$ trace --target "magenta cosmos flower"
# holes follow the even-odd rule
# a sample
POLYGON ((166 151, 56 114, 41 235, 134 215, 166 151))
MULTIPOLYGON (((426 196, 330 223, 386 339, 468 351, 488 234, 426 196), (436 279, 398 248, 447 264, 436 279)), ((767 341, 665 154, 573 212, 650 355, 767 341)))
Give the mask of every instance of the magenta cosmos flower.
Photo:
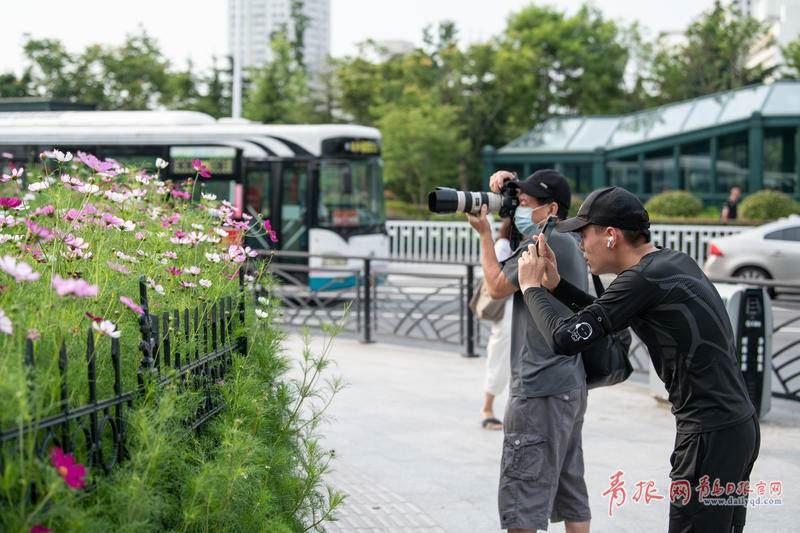
POLYGON ((9 208, 15 208, 21 205, 24 202, 20 199, 15 197, 0 197, 0 207, 9 208))
POLYGON ((53 533, 53 530, 50 529, 40 524, 36 525, 35 525, 30 529, 30 533, 53 533))
POLYGON ((205 165, 204 165, 202 161, 198 159, 196 159, 191 162, 193 167, 201 177, 206 178, 210 178, 212 175, 209 168, 205 165))
POLYGON ((70 488, 77 489, 83 488, 86 484, 85 478, 86 474, 86 469, 84 465, 75 462, 74 456, 64 452, 60 447, 55 447, 51 449, 50 457, 52 465, 70 488))

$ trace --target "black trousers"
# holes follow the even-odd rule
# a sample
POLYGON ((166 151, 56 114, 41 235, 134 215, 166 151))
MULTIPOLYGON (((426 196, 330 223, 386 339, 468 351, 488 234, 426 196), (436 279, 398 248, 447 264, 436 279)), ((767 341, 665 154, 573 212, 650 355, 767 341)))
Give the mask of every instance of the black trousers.
POLYGON ((724 489, 732 483, 739 489, 740 483, 748 480, 760 448, 760 430, 757 418, 754 416, 744 422, 728 428, 704 433, 677 433, 675 447, 671 458, 672 470, 670 476, 675 489, 681 485, 690 487, 690 497, 684 498, 671 494, 669 533, 727 533, 743 531, 747 506, 740 501, 748 496, 719 494, 719 489, 724 489), (713 490, 716 484, 717 490, 710 493, 706 490, 698 489, 702 487, 713 490), (717 500, 712 504, 708 499, 717 500), (727 498, 733 501, 721 501, 727 498))

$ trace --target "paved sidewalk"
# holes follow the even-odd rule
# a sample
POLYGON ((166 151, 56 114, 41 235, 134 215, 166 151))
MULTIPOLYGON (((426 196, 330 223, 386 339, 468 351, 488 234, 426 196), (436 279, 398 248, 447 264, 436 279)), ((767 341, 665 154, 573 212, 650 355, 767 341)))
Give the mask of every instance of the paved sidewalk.
MULTIPOLYGON (((336 523, 326 528, 333 532, 420 532, 483 533, 499 531, 496 500, 502 432, 481 430, 478 413, 482 397, 484 359, 466 359, 454 353, 385 344, 364 345, 353 339, 335 339, 332 354, 337 363, 330 374, 342 376, 349 386, 336 397, 329 413, 335 418, 322 428, 325 445, 335 450, 334 471, 328 481, 349 495, 336 523)), ((659 494, 667 495, 669 459, 674 437, 674 420, 666 405, 653 400, 645 384, 629 382, 619 386, 591 391, 584 432, 584 448, 594 532, 665 532, 669 505, 665 501, 633 502, 636 482, 654 480, 659 494), (601 495, 609 486, 609 476, 622 469, 627 501, 608 517, 609 499, 601 495)), ((748 532, 797 532, 800 506, 800 403, 773 399, 773 410, 762 423, 762 450, 751 481, 783 481, 782 506, 752 508, 748 513, 748 532)), ((284 343, 288 354, 301 354, 302 340, 294 335, 284 343)), ((498 415, 502 415, 505 398, 498 398, 498 415)), ((563 524, 553 524, 548 531, 564 531, 563 524)), ((321 338, 313 338, 312 348, 319 351, 321 338)))

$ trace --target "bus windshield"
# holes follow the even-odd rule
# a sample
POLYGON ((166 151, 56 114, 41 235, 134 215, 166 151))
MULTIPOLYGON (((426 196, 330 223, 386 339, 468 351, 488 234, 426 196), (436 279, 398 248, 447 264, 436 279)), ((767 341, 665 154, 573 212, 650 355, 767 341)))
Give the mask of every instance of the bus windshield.
POLYGON ((363 159, 323 159, 320 166, 318 220, 320 227, 346 227, 379 225, 385 222, 382 175, 382 163, 379 157, 363 159))

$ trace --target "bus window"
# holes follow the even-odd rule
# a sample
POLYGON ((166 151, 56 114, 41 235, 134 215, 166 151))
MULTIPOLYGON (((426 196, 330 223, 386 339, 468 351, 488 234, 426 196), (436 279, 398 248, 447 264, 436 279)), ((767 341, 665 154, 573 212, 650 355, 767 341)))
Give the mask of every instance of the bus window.
POLYGON ((281 178, 282 189, 281 194, 281 233, 280 240, 282 249, 292 251, 306 251, 308 247, 308 230, 306 213, 307 209, 307 204, 306 200, 308 183, 308 169, 306 163, 297 163, 284 166, 281 178))
POLYGON ((385 213, 383 195, 382 175, 379 158, 360 160, 324 160, 321 165, 320 174, 318 213, 318 219, 320 227, 368 226, 385 223, 385 213))
POLYGON ((247 188, 245 192, 245 199, 248 213, 253 216, 260 215, 267 220, 270 216, 271 212, 271 173, 268 166, 265 168, 249 168, 247 171, 247 188))

